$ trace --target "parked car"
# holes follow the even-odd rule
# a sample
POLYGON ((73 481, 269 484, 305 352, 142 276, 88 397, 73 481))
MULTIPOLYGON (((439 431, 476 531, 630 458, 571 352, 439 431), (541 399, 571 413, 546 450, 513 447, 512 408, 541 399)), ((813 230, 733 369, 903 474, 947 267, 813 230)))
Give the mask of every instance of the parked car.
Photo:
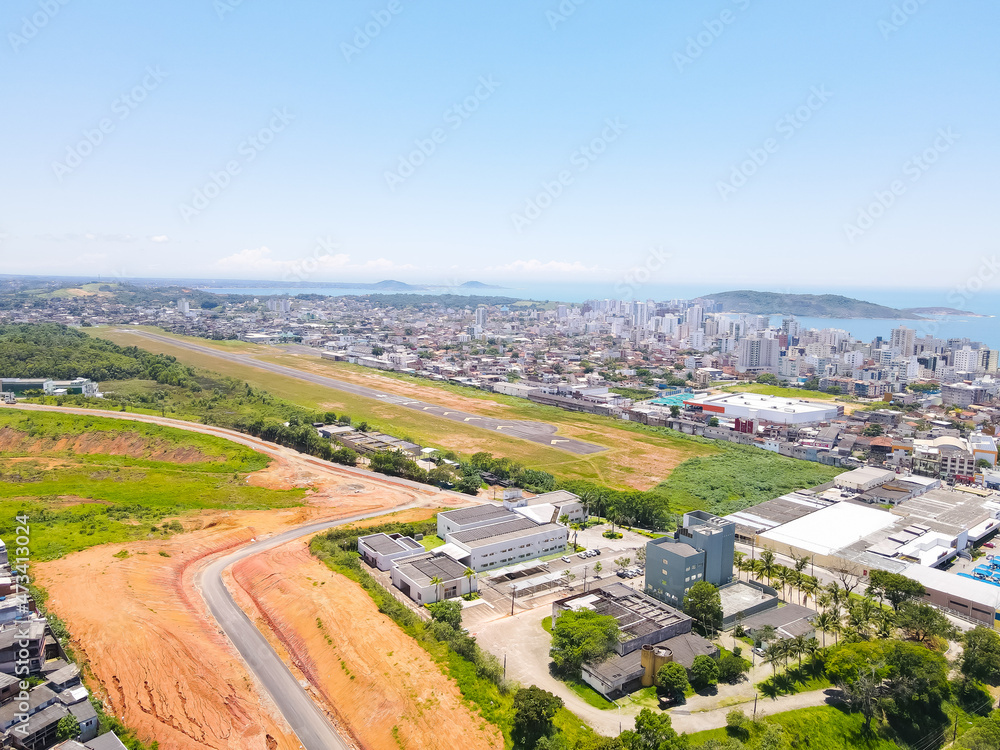
POLYGON ((564 556, 560 559, 564 562, 567 563, 571 563, 571 559, 567 556, 564 556))
POLYGON ((585 551, 583 552, 578 553, 577 557, 581 559, 585 559, 589 556, 587 552, 585 551))
POLYGON ((995 544, 992 542, 987 542, 983 544, 983 546, 991 549, 995 548, 995 544))
POLYGON ((758 646, 752 649, 755 654, 762 657, 766 654, 764 648, 758 646))

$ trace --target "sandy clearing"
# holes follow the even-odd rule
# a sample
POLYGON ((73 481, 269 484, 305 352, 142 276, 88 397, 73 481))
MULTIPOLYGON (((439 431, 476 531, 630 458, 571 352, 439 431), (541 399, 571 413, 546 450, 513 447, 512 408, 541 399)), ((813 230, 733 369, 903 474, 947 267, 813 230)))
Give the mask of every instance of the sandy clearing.
POLYGON ((463 701, 455 683, 445 676, 428 654, 381 612, 358 585, 330 570, 308 552, 308 540, 299 540, 244 560, 233 567, 233 579, 255 606, 255 615, 272 625, 271 630, 297 668, 319 691, 322 701, 343 728, 366 750, 448 750, 459 747, 469 750, 502 749, 503 735, 463 701))
POLYGON ((146 437, 130 431, 85 433, 58 438, 46 437, 32 437, 28 433, 5 426, 0 429, 0 452, 15 452, 36 455, 61 453, 115 455, 181 464, 221 462, 221 457, 207 455, 192 446, 177 446, 164 439, 146 437))
POLYGON ((381 510, 418 501, 432 507, 457 504, 451 496, 396 486, 379 477, 371 479, 314 461, 306 456, 286 456, 281 450, 268 468, 251 476, 250 481, 276 487, 309 486, 312 490, 304 507, 264 511, 207 511, 184 519, 186 526, 195 530, 166 539, 100 546, 35 566, 36 581, 49 592, 48 607, 66 622, 73 636, 73 646, 89 664, 88 687, 117 715, 147 740, 156 739, 163 750, 205 748, 261 750, 296 750, 300 746, 227 639, 219 631, 194 585, 196 573, 213 558, 262 537, 315 521, 381 510), (131 553, 125 560, 112 556, 124 548, 131 553))

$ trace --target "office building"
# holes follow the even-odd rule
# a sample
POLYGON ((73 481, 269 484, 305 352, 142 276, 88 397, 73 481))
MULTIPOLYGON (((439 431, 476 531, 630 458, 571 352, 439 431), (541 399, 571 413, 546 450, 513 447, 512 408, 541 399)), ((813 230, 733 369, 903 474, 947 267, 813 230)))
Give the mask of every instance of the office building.
POLYGON ((672 537, 665 537, 646 543, 645 593, 673 606, 682 606, 685 593, 697 582, 706 581, 718 587, 733 581, 733 565, 736 524, 703 511, 693 511, 684 515, 681 526, 672 537))

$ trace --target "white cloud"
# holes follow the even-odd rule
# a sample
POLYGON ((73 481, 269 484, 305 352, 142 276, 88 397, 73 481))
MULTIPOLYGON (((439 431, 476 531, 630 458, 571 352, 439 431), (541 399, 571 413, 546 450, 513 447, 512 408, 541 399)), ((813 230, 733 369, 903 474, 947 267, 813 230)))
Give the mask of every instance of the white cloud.
POLYGON ((295 259, 283 260, 275 258, 270 248, 264 247, 243 250, 216 261, 211 268, 217 271, 236 274, 252 274, 274 278, 295 278, 301 280, 322 280, 322 276, 331 272, 374 271, 382 272, 404 270, 411 270, 415 266, 408 264, 400 265, 386 258, 380 258, 369 260, 363 263, 352 263, 349 255, 345 253, 329 253, 320 245, 313 254, 295 259))
POLYGON ((169 241, 169 237, 166 235, 156 235, 150 237, 149 240, 155 243, 164 243, 169 241))

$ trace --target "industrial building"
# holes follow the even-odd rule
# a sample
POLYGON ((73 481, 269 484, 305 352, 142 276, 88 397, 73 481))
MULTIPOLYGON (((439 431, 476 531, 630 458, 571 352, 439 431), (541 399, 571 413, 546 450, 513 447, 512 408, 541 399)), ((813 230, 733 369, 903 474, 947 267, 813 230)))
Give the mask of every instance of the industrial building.
MULTIPOLYGON (((423 604, 476 591, 476 574, 485 571, 507 570, 547 555, 566 551, 569 532, 566 526, 548 521, 548 509, 539 517, 519 511, 534 508, 555 508, 554 503, 543 503, 514 510, 490 504, 442 512, 437 515, 437 535, 446 543, 429 551, 418 541, 398 534, 373 534, 357 538, 358 552, 369 565, 390 573, 393 584, 411 598, 423 604), (436 584, 431 582, 435 577, 442 580, 436 584)), ((550 493, 561 508, 579 499, 571 493, 550 493)))
POLYGON ((692 632, 692 618, 685 614, 623 584, 616 582, 604 587, 556 601, 552 606, 553 624, 563 612, 586 609, 616 618, 622 634, 614 655, 599 663, 583 665, 582 679, 605 696, 619 695, 652 684, 656 670, 665 663, 675 661, 690 669, 697 655, 718 656, 718 649, 714 644, 692 632))
POLYGON ((0 392, 11 394, 15 397, 24 397, 27 393, 38 392, 45 395, 80 395, 90 397, 99 397, 98 384, 86 378, 78 378, 70 380, 54 380, 50 378, 0 378, 0 392))
POLYGON ((685 406, 699 408, 704 412, 712 413, 731 418, 751 419, 780 424, 793 424, 797 425, 830 421, 843 415, 843 407, 798 399, 792 399, 749 393, 724 393, 692 397, 684 401, 685 406))

